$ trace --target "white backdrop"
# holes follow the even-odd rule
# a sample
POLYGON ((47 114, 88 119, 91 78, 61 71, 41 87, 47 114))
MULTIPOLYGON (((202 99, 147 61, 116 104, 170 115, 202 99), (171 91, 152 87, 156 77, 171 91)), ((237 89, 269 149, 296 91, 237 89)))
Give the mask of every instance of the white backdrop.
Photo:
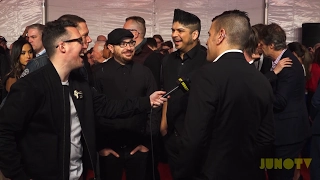
MULTIPOLYGON (((49 21, 56 19, 60 16, 67 13, 79 15, 87 21, 92 39, 95 40, 97 36, 101 34, 106 35, 114 28, 122 27, 127 16, 137 15, 142 17, 146 20, 147 28, 146 38, 156 34, 161 34, 165 40, 171 40, 171 27, 174 9, 179 8, 193 13, 200 17, 202 24, 202 29, 200 39, 204 45, 208 37, 207 32, 211 24, 211 19, 226 10, 239 9, 248 12, 252 24, 260 23, 264 23, 265 0, 46 0, 46 20, 49 21)), ((294 41, 301 40, 301 27, 302 23, 311 22, 320 22, 320 0, 269 0, 268 9, 268 23, 274 22, 279 24, 287 31, 288 41, 294 41)), ((42 22, 42 11, 41 4, 42 0, 0 0, 0 35, 5 36, 9 45, 17 38, 21 35, 26 25, 42 22)))
MULTIPOLYGON (((89 0, 71 0, 67 1, 61 0, 49 0, 47 4, 48 14, 47 20, 52 20, 56 19, 63 14, 68 13, 76 14, 86 19, 90 32, 90 36, 94 41, 99 34, 106 35, 115 28, 122 27, 126 17, 134 15, 140 16, 145 19, 147 28, 146 37, 149 37, 155 34, 161 34, 165 40, 171 40, 171 28, 174 9, 179 8, 197 15, 202 20, 202 29, 200 37, 201 41, 204 45, 208 37, 207 33, 210 27, 212 18, 226 10, 235 9, 240 9, 248 12, 252 23, 262 23, 264 19, 264 2, 261 0, 223 0, 225 1, 217 0, 89 0)), ((90 46, 94 46, 92 42, 90 46)))

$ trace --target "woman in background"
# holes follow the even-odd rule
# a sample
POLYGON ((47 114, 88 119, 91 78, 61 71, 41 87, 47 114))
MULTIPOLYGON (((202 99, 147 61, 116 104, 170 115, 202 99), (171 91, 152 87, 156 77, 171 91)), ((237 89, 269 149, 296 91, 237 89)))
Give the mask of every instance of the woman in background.
POLYGON ((20 77, 27 64, 35 55, 34 51, 30 43, 25 40, 18 40, 13 43, 13 44, 11 52, 11 60, 12 64, 11 67, 11 71, 9 72, 4 80, 4 85, 7 92, 9 92, 11 87, 20 77))

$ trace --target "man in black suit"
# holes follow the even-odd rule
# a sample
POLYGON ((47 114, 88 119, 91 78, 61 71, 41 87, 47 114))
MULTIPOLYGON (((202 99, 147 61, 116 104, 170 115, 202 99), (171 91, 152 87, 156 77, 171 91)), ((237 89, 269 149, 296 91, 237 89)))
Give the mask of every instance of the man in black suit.
POLYGON ((311 152, 311 158, 312 158, 310 170, 310 176, 311 180, 316 180, 320 179, 320 131, 320 86, 318 86, 318 87, 312 98, 311 102, 310 115, 311 119, 313 120, 312 129, 312 133, 311 152))
POLYGON ((209 33, 207 59, 214 62, 204 66, 195 73, 190 92, 188 107, 184 125, 185 129, 181 136, 181 148, 179 153, 178 162, 179 167, 175 175, 181 179, 186 179, 227 180, 234 179, 257 180, 256 176, 258 169, 258 165, 256 159, 255 148, 262 147, 273 143, 274 135, 272 105, 272 89, 267 79, 247 62, 242 52, 251 30, 249 19, 246 13, 238 10, 234 10, 225 12, 213 19, 209 33))
POLYGON ((69 21, 57 20, 52 22, 48 22, 43 32, 43 40, 50 62, 37 71, 21 79, 12 85, 7 101, 0 111, 0 168, 4 175, 11 179, 38 179, 55 180, 80 179, 85 178, 88 170, 95 170, 96 162, 95 129, 94 119, 97 117, 113 118, 120 117, 127 117, 136 113, 141 113, 150 109, 150 104, 160 105, 164 99, 160 97, 165 93, 160 91, 152 94, 150 98, 146 97, 122 101, 115 101, 108 99, 103 95, 96 94, 96 91, 89 86, 87 81, 74 70, 83 66, 81 52, 86 49, 81 36, 75 24, 69 21))
MULTIPOLYGON (((305 100, 305 82, 303 69, 299 60, 295 57, 291 51, 286 49, 286 35, 283 29, 278 25, 273 23, 266 26, 262 29, 260 36, 260 41, 264 55, 272 59, 272 66, 271 70, 275 68, 281 59, 288 57, 292 60, 291 68, 285 68, 279 73, 277 75, 272 71, 266 75, 268 79, 274 79, 271 83, 275 97, 273 107, 275 122, 275 130, 276 136, 273 149, 273 158, 282 158, 283 160, 287 158, 293 159, 299 157, 299 154, 303 147, 306 139, 310 135, 310 130, 305 100)), ((269 180, 288 180, 293 178, 295 166, 288 170, 285 168, 278 170, 273 169, 269 171, 269 180)))

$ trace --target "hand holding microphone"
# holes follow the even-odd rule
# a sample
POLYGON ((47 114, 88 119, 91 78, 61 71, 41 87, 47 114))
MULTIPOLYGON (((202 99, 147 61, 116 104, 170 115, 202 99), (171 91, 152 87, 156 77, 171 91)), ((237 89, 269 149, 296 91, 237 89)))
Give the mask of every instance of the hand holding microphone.
POLYGON ((184 78, 180 77, 176 82, 177 84, 178 85, 171 90, 162 96, 162 97, 166 98, 168 96, 172 93, 178 90, 179 89, 180 89, 184 92, 188 92, 190 89, 190 83, 191 83, 189 78, 184 78))

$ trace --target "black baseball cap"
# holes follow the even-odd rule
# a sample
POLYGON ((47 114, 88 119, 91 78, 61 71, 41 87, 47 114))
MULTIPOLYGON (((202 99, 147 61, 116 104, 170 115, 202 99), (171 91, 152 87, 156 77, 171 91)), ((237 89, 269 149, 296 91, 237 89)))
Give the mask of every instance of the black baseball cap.
POLYGON ((115 29, 108 34, 108 38, 107 42, 108 44, 117 45, 121 43, 123 39, 128 38, 133 38, 134 36, 129 30, 121 28, 116 28, 118 29, 115 29))

